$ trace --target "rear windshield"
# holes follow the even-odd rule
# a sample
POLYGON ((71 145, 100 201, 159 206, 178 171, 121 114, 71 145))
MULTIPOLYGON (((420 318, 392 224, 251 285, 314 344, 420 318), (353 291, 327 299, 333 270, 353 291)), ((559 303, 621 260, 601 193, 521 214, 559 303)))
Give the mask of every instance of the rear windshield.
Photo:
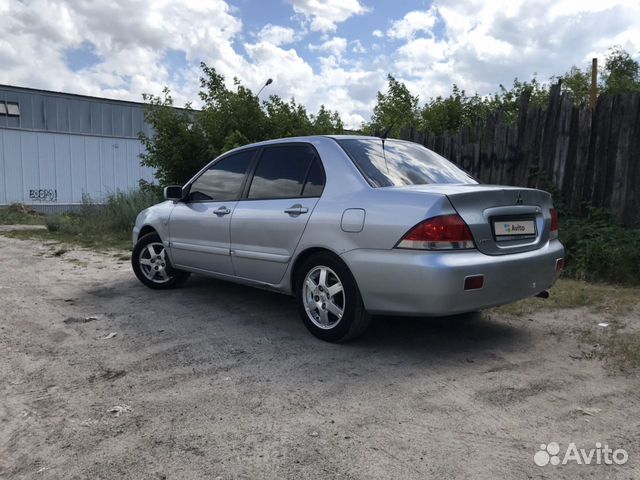
POLYGON ((443 157, 418 144, 403 141, 385 140, 383 152, 382 139, 343 139, 337 141, 351 158, 372 186, 377 187, 434 184, 478 184, 474 178, 443 157))

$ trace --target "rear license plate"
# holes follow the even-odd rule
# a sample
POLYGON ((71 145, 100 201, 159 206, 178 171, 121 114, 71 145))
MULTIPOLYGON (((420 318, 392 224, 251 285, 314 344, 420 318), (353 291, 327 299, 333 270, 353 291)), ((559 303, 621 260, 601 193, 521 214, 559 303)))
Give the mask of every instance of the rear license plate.
POLYGON ((494 232, 497 240, 506 240, 513 237, 534 236, 536 235, 536 228, 534 220, 515 220, 499 220, 493 222, 494 232))

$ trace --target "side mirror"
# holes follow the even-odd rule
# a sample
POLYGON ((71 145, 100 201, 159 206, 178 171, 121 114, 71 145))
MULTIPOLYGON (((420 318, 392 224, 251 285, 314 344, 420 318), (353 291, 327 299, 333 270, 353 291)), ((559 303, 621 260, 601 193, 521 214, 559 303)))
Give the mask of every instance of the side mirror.
POLYGON ((183 188, 180 186, 168 186, 164 188, 164 196, 166 200, 179 201, 183 199, 183 188))

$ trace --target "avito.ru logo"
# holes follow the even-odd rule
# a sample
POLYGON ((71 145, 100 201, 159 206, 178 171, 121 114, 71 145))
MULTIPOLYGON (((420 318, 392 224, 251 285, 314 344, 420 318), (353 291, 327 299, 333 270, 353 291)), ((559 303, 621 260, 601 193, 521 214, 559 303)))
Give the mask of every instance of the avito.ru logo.
POLYGON ((560 451, 560 445, 556 442, 540 445, 540 449, 534 456, 534 461, 537 465, 542 467, 550 464, 554 466, 561 464, 565 465, 571 462, 574 462, 580 465, 601 464, 612 465, 610 464, 624 465, 628 460, 628 453, 623 449, 619 449, 613 450, 607 445, 602 446, 600 442, 595 442, 595 448, 587 450, 583 448, 578 449, 573 442, 569 444, 561 460, 560 451))

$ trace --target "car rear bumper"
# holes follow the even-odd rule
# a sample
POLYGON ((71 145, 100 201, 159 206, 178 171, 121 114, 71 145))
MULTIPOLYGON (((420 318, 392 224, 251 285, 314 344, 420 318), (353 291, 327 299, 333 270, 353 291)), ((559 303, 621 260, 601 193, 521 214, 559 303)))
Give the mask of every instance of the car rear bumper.
POLYGON ((342 257, 351 270, 358 284, 365 306, 370 313, 377 314, 421 315, 430 316, 455 314, 492 307, 532 296, 552 286, 557 278, 555 261, 564 257, 564 249, 559 241, 554 240, 533 251, 506 255, 490 256, 475 250, 452 252, 430 252, 395 249, 391 250, 357 249, 344 253, 342 257), (465 277, 483 274, 484 280, 482 288, 475 290, 464 290, 465 277))

